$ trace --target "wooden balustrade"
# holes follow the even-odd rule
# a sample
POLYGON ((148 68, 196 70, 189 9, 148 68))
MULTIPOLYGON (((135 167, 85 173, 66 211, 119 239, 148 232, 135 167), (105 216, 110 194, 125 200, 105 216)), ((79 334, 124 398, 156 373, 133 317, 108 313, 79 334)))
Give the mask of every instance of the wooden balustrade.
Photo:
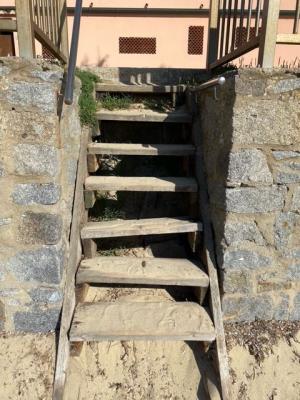
POLYGON ((256 48, 259 48, 258 65, 264 68, 273 68, 276 44, 278 43, 293 44, 300 44, 299 26, 300 0, 295 0, 295 12, 293 28, 293 32, 286 34, 281 34, 277 32, 278 23, 280 12, 280 0, 211 0, 210 11, 208 48, 208 55, 207 64, 210 69, 223 65, 256 48))
MULTIPOLYGON (((294 15, 290 33, 281 33, 277 30, 280 13, 280 0, 210 0, 210 7, 208 47, 207 65, 209 69, 215 68, 231 61, 256 48, 259 48, 258 66, 269 68, 274 65, 274 60, 276 44, 300 44, 300 0, 294 0, 294 15)), ((37 39, 53 56, 66 63, 68 59, 68 41, 66 0, 15 0, 16 6, 16 20, 3 18, 0 22, 0 30, 11 31, 17 30, 19 42, 20 55, 27 58, 35 58, 35 40, 37 39)))
POLYGON ((0 26, 1 30, 6 30, 17 31, 18 35, 19 51, 20 56, 29 59, 36 57, 36 40, 56 58, 62 62, 67 64, 68 56, 68 44, 67 17, 66 0, 15 0, 16 12, 16 20, 7 20, 0 21, 0 26))

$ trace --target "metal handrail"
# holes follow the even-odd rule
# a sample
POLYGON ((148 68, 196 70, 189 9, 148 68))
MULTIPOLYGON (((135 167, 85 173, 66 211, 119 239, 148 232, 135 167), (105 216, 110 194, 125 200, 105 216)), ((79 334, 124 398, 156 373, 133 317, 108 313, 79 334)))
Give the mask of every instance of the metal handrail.
POLYGON ((82 0, 76 0, 75 10, 72 35, 71 46, 68 66, 67 79, 66 83, 64 100, 66 104, 71 105, 73 102, 74 83, 77 58, 79 36, 82 11, 82 0))
POLYGON ((223 76, 222 76, 210 80, 200 85, 194 87, 189 90, 194 91, 199 91, 204 90, 208 88, 219 86, 223 86, 225 84, 226 80, 227 79, 223 76))

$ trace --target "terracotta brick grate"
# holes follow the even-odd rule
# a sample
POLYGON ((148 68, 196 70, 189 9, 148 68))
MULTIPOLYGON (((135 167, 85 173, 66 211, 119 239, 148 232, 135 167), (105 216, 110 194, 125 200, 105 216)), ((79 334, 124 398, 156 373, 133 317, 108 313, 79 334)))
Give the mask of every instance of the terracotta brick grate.
POLYGON ((124 54, 156 54, 156 38, 138 37, 120 37, 119 40, 119 53, 124 54))
POLYGON ((190 26, 189 28, 188 41, 188 54, 193 55, 199 55, 203 54, 204 33, 204 26, 190 26))

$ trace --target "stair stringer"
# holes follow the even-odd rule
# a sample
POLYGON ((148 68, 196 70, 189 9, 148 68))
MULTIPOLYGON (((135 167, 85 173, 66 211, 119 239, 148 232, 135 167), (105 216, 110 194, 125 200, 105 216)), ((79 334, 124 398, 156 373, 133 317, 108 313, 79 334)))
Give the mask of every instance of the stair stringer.
MULTIPOLYGON (((192 126, 192 140, 197 149, 195 157, 195 176, 198 182, 199 207, 203 226, 203 230, 205 253, 205 260, 210 283, 210 306, 216 333, 216 347, 222 396, 222 400, 231 400, 230 387, 230 380, 229 365, 226 345, 222 311, 216 259, 215 252, 214 238, 211 224, 208 191, 205 172, 205 166, 203 154, 203 143, 202 139, 200 117, 194 114, 192 126)), ((189 105, 191 109, 194 106, 189 105)))

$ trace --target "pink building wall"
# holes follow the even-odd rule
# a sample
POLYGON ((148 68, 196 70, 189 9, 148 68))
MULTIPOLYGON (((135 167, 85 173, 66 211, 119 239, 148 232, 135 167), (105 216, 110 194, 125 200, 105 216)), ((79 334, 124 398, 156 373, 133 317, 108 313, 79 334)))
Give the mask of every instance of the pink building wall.
MULTIPOLYGON (((78 55, 78 66, 126 67, 191 68, 205 68, 206 60, 208 18, 202 16, 198 17, 184 16, 127 16, 83 16, 82 21, 78 55), (119 54, 119 37, 156 37, 156 54, 119 54), (204 26, 204 34, 203 55, 188 55, 188 36, 189 26, 199 26, 204 26)), ((203 4, 203 8, 209 8, 209 0, 87 0, 83 0, 84 7, 88 7, 92 2, 94 7, 119 7, 144 8, 147 3, 149 8, 172 8, 199 9, 203 4)), ((300 62, 300 45, 277 45, 275 66, 285 63, 290 65, 300 62)), ((256 65, 257 54, 256 50, 236 60, 236 65, 256 65)), ((278 30, 281 33, 292 33, 293 19, 280 19, 278 30)), ((295 8, 296 0, 281 0, 281 8, 286 10, 295 8)), ((14 0, 0 0, 0 5, 14 5, 14 0)), ((69 36, 71 37, 73 18, 68 16, 69 36)), ((68 0, 68 6, 73 7, 76 0, 68 0)), ((252 2, 255 6, 256 0, 252 2)))

